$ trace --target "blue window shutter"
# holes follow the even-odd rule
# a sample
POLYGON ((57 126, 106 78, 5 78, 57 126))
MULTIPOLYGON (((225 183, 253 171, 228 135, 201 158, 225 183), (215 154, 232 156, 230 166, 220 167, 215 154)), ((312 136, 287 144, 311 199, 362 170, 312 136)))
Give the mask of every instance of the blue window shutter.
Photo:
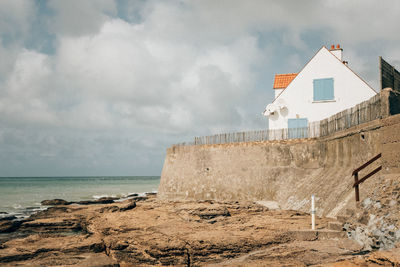
POLYGON ((326 98, 324 99, 329 100, 334 100, 334 93, 333 78, 328 78, 330 79, 324 79, 324 88, 326 95, 325 93, 326 98))
POLYGON ((322 85, 320 80, 315 79, 313 82, 314 92, 314 101, 317 101, 322 99, 322 95, 320 94, 323 92, 322 85))
POLYGON ((334 100, 334 91, 333 78, 327 78, 323 79, 314 79, 313 82, 313 100, 315 101, 334 100))

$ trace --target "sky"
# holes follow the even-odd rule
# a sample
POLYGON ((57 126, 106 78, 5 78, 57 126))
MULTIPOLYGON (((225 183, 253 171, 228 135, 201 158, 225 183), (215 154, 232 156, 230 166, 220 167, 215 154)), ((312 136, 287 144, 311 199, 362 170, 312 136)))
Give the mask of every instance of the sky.
POLYGON ((193 137, 228 132, 267 129, 267 119, 260 114, 273 99, 273 79, 275 74, 298 72, 323 45, 340 44, 343 48, 343 59, 349 62, 349 66, 379 92, 378 59, 379 55, 400 70, 400 1, 344 0, 302 1, 174 0, 151 0, 147 1, 109 0, 0 0, 0 176, 43 176, 160 175, 167 148, 176 143, 191 141, 193 137))

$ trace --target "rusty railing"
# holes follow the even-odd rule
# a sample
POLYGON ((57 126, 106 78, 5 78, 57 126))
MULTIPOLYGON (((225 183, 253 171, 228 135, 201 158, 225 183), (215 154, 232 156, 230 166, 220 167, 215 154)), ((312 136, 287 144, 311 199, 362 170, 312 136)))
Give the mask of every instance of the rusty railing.
POLYGON ((359 167, 353 171, 352 176, 354 176, 354 183, 353 187, 355 188, 355 195, 356 203, 358 203, 360 199, 359 194, 359 184, 360 184, 378 172, 382 169, 382 166, 380 166, 369 173, 360 179, 359 180, 358 174, 361 170, 365 168, 375 161, 379 159, 381 157, 381 153, 380 153, 374 157, 359 167))

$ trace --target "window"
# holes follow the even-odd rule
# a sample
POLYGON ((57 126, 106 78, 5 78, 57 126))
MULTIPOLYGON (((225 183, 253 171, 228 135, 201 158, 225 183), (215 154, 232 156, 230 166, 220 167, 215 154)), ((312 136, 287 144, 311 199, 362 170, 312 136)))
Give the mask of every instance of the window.
POLYGON ((319 101, 334 100, 334 93, 333 78, 326 78, 324 79, 314 79, 313 82, 313 100, 315 101, 319 101))

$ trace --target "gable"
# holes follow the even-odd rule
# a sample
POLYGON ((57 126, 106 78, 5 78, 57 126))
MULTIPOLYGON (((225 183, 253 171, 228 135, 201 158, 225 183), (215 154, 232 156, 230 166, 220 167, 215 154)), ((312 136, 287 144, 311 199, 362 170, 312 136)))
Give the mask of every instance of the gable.
POLYGON ((348 86, 353 88, 355 90, 366 90, 365 94, 375 95, 376 91, 372 88, 354 72, 334 55, 324 46, 310 59, 310 60, 281 93, 274 99, 273 103, 279 98, 288 96, 288 94, 299 96, 301 100, 305 90, 313 90, 312 83, 314 79, 335 78, 343 78, 335 81, 335 88, 341 88, 346 87, 346 81, 349 81, 348 86))

